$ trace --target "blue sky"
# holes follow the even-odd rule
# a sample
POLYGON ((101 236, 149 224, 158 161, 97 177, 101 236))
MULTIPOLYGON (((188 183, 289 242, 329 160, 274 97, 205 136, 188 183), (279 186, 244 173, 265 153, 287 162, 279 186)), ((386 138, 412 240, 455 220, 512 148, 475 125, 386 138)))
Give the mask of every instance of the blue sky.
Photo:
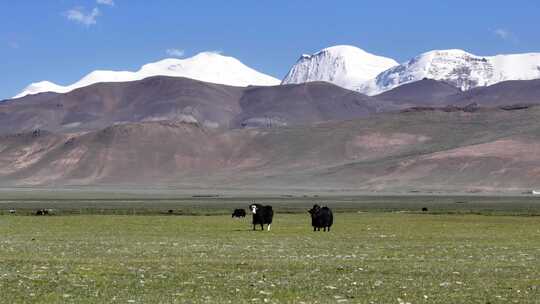
POLYGON ((262 72, 281 78, 302 53, 312 53, 324 47, 339 44, 351 44, 376 54, 391 57, 401 62, 422 52, 434 49, 460 48, 479 55, 489 55, 501 53, 540 52, 540 4, 539 0, 487 1, 438 0, 400 1, 352 1, 298 1, 292 0, 252 1, 94 0, 25 0, 9 1, 0 1, 0 99, 13 96, 31 82, 49 80, 63 85, 75 82, 90 71, 98 69, 135 70, 145 63, 168 57, 167 50, 180 50, 187 58, 201 51, 221 51, 262 72))

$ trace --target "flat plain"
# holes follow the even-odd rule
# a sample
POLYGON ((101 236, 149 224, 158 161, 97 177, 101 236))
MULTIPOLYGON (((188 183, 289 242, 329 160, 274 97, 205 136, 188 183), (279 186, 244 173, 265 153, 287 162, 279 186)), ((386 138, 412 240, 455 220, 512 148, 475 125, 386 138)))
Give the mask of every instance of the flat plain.
POLYGON ((6 194, 0 204, 3 214, 0 219, 0 302, 5 303, 485 303, 537 303, 540 296, 540 219, 540 204, 536 197, 430 196, 277 196, 227 197, 215 196, 140 198, 121 196, 109 199, 104 195, 42 195, 43 200, 26 195, 6 194), (272 204, 277 213, 271 231, 252 231, 249 216, 243 219, 232 219, 229 212, 235 207, 245 207, 253 200, 272 204), (326 203, 335 210, 335 225, 330 233, 312 232, 306 207, 319 202, 326 203), (32 216, 37 207, 54 209, 51 216, 32 216), (18 213, 8 214, 8 209, 16 209, 18 213))

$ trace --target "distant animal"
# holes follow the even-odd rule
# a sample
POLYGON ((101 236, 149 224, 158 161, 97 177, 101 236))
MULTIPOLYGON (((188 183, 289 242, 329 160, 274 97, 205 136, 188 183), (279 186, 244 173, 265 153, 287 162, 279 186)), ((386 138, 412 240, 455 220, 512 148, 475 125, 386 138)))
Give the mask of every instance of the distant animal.
POLYGON ((428 208, 427 207, 423 207, 422 210, 422 212, 427 212, 428 210, 428 208))
POLYGON ((333 224, 333 214, 330 208, 325 206, 321 208, 319 205, 315 204, 312 209, 308 210, 311 216, 312 221, 313 231, 320 231, 321 227, 325 231, 329 232, 331 227, 333 224))
POLYGON ((49 215, 49 209, 40 209, 36 211, 36 216, 49 215))
POLYGON ((174 213, 174 210, 170 209, 171 210, 168 210, 169 215, 170 214, 174 213))
POLYGON ((235 209, 232 214, 233 219, 235 217, 239 218, 241 217, 245 217, 246 215, 246 211, 243 209, 235 209))
POLYGON ((261 226, 261 230, 264 230, 264 224, 267 224, 267 230, 270 231, 274 213, 272 207, 268 205, 264 206, 260 204, 256 204, 254 203, 249 206, 253 216, 252 222, 253 226, 253 230, 256 230, 256 225, 260 225, 261 226))
POLYGON ((15 214, 16 212, 16 210, 14 209, 10 209, 9 212, 11 214, 15 214))

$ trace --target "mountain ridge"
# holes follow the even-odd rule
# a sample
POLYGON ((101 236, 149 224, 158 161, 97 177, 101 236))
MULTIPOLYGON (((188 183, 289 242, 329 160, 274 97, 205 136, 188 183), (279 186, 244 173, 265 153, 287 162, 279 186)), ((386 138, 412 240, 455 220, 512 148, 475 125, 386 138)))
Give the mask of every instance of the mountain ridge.
POLYGON ((433 50, 420 54, 405 62, 400 64, 391 59, 374 55, 352 46, 334 46, 322 50, 311 55, 302 55, 282 80, 282 84, 316 81, 327 81, 343 87, 352 90, 371 96, 385 92, 401 85, 421 80, 425 78, 444 81, 464 91, 472 88, 492 85, 503 81, 516 80, 528 80, 540 78, 540 53, 504 54, 489 56, 479 56, 459 49, 433 50), (370 64, 374 68, 370 71, 365 70, 370 64))
POLYGON ((401 64, 390 58, 374 55, 354 46, 346 45, 338 45, 325 48, 311 55, 302 55, 281 81, 246 66, 237 59, 212 52, 203 52, 186 59, 169 58, 143 65, 137 72, 96 70, 88 74, 78 81, 68 86, 63 86, 47 81, 36 82, 29 85, 12 99, 44 92, 66 93, 75 89, 102 82, 120 82, 140 80, 153 76, 185 77, 213 83, 244 87, 251 85, 260 86, 270 86, 282 84, 295 84, 318 81, 324 81, 371 96, 380 94, 404 84, 420 81, 425 78, 445 81, 462 90, 468 90, 473 88, 492 85, 500 82, 512 80, 528 80, 540 78, 540 53, 504 54, 492 56, 478 56, 460 49, 434 50, 423 53, 401 64))
POLYGON ((487 86, 509 80, 528 80, 540 78, 540 53, 532 53, 489 56, 478 56, 459 49, 435 50, 418 55, 406 62, 383 72, 373 79, 361 85, 359 91, 369 95, 375 95, 389 90, 404 84, 414 82, 426 78, 445 81, 464 91, 477 87, 487 86))
POLYGON ((68 86, 63 86, 55 84, 49 81, 43 81, 31 84, 13 98, 14 99, 34 94, 45 92, 67 93, 76 89, 98 83, 111 82, 123 82, 139 80, 154 76, 161 76, 184 77, 207 82, 235 86, 262 85, 275 85, 281 82, 277 79, 261 73, 245 65, 237 59, 232 57, 226 56, 213 52, 202 52, 192 57, 184 59, 169 58, 143 65, 137 72, 98 70, 91 72, 78 81, 68 86))
POLYGON ((196 122, 202 125, 228 129, 232 128, 284 126, 315 123, 326 120, 340 120, 367 116, 393 107, 390 102, 386 104, 379 104, 371 98, 357 92, 347 90, 328 82, 318 82, 292 85, 236 87, 204 82, 188 78, 164 76, 154 76, 141 80, 122 82, 99 83, 77 89, 64 94, 44 93, 19 98, 0 103, 0 133, 13 133, 30 130, 41 129, 59 132, 68 132, 99 129, 104 126, 119 123, 163 120, 196 122))
POLYGON ((323 49, 311 55, 302 55, 296 63, 292 66, 280 84, 294 84, 306 82, 321 81, 326 81, 350 89, 358 85, 362 82, 371 79, 383 71, 398 64, 395 60, 388 58, 374 55, 354 46, 346 45, 338 45, 323 49))

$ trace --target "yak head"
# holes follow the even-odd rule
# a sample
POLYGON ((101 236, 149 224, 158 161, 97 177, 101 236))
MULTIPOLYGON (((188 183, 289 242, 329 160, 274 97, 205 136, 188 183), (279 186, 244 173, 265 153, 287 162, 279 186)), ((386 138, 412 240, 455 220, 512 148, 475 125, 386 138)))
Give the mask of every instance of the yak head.
POLYGON ((259 209, 259 205, 254 203, 250 205, 249 209, 251 210, 252 214, 256 214, 258 209, 259 209))
POLYGON ((312 208, 313 209, 308 210, 308 213, 310 213, 312 217, 314 216, 320 211, 321 207, 319 205, 315 204, 312 208))

